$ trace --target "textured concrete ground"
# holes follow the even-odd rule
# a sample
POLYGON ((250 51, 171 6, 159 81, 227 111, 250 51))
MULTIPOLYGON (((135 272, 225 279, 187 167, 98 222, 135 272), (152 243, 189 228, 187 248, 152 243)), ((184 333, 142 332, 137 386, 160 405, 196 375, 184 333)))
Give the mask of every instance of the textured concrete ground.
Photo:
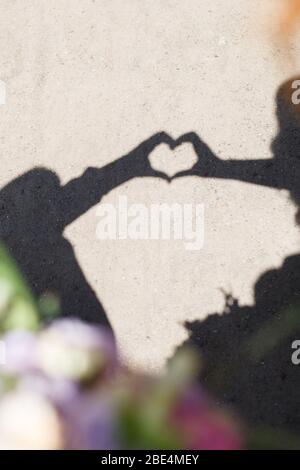
MULTIPOLYGON (((102 167, 118 159, 158 132, 164 131, 176 138, 187 132, 196 132, 221 159, 265 159, 273 156, 269 145, 276 134, 275 97, 277 87, 294 72, 282 64, 279 50, 271 43, 268 31, 275 0, 216 0, 212 1, 148 0, 0 0, 0 78, 7 83, 7 102, 0 106, 0 145, 1 165, 0 182, 2 187, 35 166, 43 166, 57 173, 62 185, 79 176, 89 167, 102 167)), ((160 370, 178 345, 188 337, 183 322, 203 319, 212 312, 222 312, 224 307, 224 291, 232 293, 244 305, 253 303, 253 286, 261 273, 281 264, 285 257, 299 250, 299 234, 294 221, 295 209, 286 192, 225 180, 203 179, 191 176, 169 182, 158 178, 132 178, 107 193, 101 202, 117 203, 119 195, 126 195, 131 203, 196 203, 205 205, 205 245, 201 251, 186 251, 181 241, 99 241, 96 237, 97 203, 67 226, 64 234, 74 248, 77 259, 88 281, 100 299, 115 333, 122 355, 129 365, 149 370, 160 370)), ((68 259, 61 261, 67 273, 68 259)), ((83 199, 90 189, 85 186, 83 199)), ((160 147, 163 159, 165 150, 160 147)))

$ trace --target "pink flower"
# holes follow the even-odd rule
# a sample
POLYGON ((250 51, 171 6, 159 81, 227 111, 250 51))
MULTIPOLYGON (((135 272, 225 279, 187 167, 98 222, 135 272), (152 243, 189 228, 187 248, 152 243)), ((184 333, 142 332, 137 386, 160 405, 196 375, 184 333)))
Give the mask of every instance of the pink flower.
POLYGON ((243 447, 243 438, 239 426, 226 414, 211 405, 208 399, 203 398, 203 393, 199 394, 196 389, 187 392, 183 397, 176 405, 171 420, 178 428, 179 432, 183 438, 184 448, 191 450, 241 450, 243 447))

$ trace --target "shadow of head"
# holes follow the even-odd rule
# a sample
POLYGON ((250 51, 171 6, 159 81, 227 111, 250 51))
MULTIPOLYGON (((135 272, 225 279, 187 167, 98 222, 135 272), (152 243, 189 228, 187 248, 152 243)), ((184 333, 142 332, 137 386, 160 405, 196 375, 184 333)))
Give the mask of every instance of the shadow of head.
MULTIPOLYGON (((300 76, 296 76, 282 83, 277 92, 276 99, 276 112, 278 123, 278 131, 277 135, 273 141, 271 147, 275 160, 283 162, 283 168, 286 168, 286 174, 293 172, 298 173, 300 157, 300 76)), ((290 187, 290 194, 291 198, 298 207, 297 222, 300 223, 300 185, 297 184, 290 187)))
POLYGON ((52 171, 45 168, 37 167, 16 178, 1 189, 0 194, 0 219, 2 225, 0 229, 1 237, 5 241, 8 235, 21 239, 33 231, 37 232, 38 227, 44 226, 43 236, 50 231, 63 229, 63 227, 59 227, 59 203, 61 191, 61 186, 58 176, 52 171), (4 228, 9 229, 9 233, 5 233, 4 228))

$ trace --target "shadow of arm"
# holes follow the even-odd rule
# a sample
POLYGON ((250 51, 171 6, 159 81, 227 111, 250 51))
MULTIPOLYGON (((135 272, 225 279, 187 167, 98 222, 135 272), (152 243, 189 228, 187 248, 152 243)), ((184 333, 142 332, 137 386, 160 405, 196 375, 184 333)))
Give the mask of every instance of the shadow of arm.
POLYGON ((266 159, 240 160, 220 160, 207 145, 195 132, 182 136, 181 142, 191 142, 193 145, 198 158, 198 161, 191 170, 179 173, 176 177, 189 176, 195 176, 209 178, 225 179, 245 182, 272 188, 292 190, 296 186, 299 179, 300 171, 300 162, 296 159, 283 159, 278 158, 266 159))
POLYGON ((161 132, 153 136, 142 143, 131 152, 115 161, 99 169, 90 167, 78 178, 72 180, 64 186, 62 200, 62 211, 64 215, 64 226, 67 226, 87 211, 101 200, 103 196, 124 183, 136 177, 159 177, 167 179, 166 175, 152 169, 148 160, 148 156, 153 149, 158 145, 162 143, 166 143, 170 144, 172 139, 165 133, 161 132))
POLYGON ((215 178, 232 180, 244 182, 271 188, 292 190, 296 182, 296 172, 291 168, 284 164, 284 162, 279 162, 274 159, 259 159, 255 160, 225 160, 217 162, 213 167, 209 168, 205 176, 215 178))

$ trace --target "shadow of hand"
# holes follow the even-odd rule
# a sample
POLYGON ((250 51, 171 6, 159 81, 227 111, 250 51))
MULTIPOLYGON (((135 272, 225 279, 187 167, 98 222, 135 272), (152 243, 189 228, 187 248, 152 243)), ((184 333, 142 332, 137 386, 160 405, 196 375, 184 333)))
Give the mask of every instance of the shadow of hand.
POLYGON ((183 135, 173 142, 169 147, 173 149, 185 143, 191 143, 194 149, 198 160, 193 166, 192 168, 177 173, 172 179, 174 179, 186 176, 193 176, 212 177, 216 175, 218 169, 222 166, 223 162, 219 159, 198 135, 194 132, 190 132, 183 135))
POLYGON ((171 148, 174 143, 173 139, 165 132, 159 132, 143 142, 128 154, 130 161, 130 166, 134 168, 134 172, 135 176, 142 177, 158 177, 163 179, 169 183, 172 179, 165 173, 161 171, 153 169, 149 160, 149 156, 154 149, 161 144, 167 144, 171 148))
POLYGON ((177 139, 173 139, 170 135, 165 132, 159 132, 140 144, 140 145, 128 154, 130 158, 130 166, 134 168, 135 176, 146 177, 158 177, 170 182, 179 177, 196 175, 206 177, 214 176, 216 169, 222 165, 222 160, 218 159, 205 143, 200 139, 198 135, 194 132, 187 133, 181 136, 177 139), (169 176, 163 171, 152 168, 149 158, 152 151, 161 144, 166 144, 172 151, 184 144, 191 144, 195 152, 198 161, 190 168, 179 172, 172 176, 169 176))

